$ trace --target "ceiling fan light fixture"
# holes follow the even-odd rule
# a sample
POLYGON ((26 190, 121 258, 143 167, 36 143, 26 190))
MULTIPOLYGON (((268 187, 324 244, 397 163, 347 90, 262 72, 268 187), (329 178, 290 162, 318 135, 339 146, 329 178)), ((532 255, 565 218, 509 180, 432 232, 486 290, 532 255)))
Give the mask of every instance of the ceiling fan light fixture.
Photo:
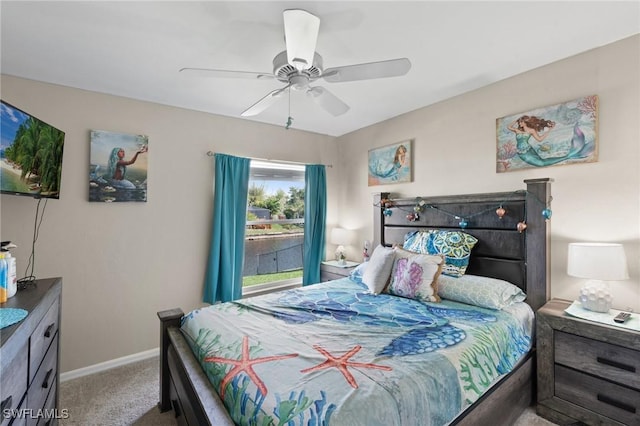
POLYGON ((289 81, 291 84, 291 86, 294 90, 299 91, 303 90, 307 88, 309 84, 309 79, 307 76, 301 75, 296 75, 291 77, 290 77, 289 81))

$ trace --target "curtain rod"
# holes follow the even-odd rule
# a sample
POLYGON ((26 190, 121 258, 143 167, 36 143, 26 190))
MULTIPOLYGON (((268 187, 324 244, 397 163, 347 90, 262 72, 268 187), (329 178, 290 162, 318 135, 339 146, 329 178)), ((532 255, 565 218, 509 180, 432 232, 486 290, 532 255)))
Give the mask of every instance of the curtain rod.
MULTIPOLYGON (((297 165, 306 165, 306 163, 297 162, 281 160, 266 159, 253 157, 244 157, 249 159, 258 161, 275 162, 288 164, 297 165)), ((210 157, 212 157, 216 154, 212 151, 207 151, 206 155, 210 157)), ((325 168, 326 167, 332 168, 334 166, 331 164, 325 164, 325 168)))

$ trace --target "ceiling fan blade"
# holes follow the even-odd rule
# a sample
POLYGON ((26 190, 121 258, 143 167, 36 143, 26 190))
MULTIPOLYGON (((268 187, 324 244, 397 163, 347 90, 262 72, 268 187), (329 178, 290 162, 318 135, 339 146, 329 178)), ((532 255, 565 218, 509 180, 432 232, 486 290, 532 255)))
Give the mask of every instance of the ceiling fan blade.
POLYGON ((275 90, 271 92, 247 109, 240 114, 244 117, 254 116, 262 112, 268 108, 280 99, 285 91, 287 89, 292 85, 290 84, 282 88, 275 90))
POLYGON ((270 73, 264 73, 241 71, 213 69, 201 68, 182 68, 178 71, 181 72, 188 73, 192 75, 197 75, 208 78, 235 78, 258 79, 273 79, 274 75, 270 73))
POLYGON ((286 48, 287 52, 287 62, 299 70, 308 69, 313 63, 320 22, 319 18, 304 10, 298 9, 288 9, 283 12, 286 48))
POLYGON ((400 58, 391 60, 353 65, 340 67, 330 68, 325 70, 322 77, 329 82, 341 82, 391 77, 404 75, 411 69, 411 62, 406 58, 400 58))
POLYGON ((338 116, 347 112, 350 108, 349 106, 326 89, 320 86, 316 86, 311 88, 307 91, 307 95, 311 97, 319 105, 334 116, 338 116))

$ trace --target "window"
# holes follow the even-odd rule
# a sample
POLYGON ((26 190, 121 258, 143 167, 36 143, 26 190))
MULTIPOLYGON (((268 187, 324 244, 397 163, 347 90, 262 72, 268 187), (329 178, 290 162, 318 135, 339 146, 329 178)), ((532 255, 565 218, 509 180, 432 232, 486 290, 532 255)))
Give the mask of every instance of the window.
POLYGON ((278 287, 300 284, 302 275, 302 260, 304 229, 305 166, 277 162, 252 160, 250 164, 250 174, 247 213, 247 226, 245 240, 245 255, 243 271, 243 293, 264 291, 278 287))

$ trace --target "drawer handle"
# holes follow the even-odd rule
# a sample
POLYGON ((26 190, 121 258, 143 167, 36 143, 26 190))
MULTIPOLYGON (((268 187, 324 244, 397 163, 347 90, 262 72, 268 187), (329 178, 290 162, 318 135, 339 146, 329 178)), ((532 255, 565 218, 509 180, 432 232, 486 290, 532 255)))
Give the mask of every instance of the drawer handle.
POLYGON ((175 418, 177 418, 181 416, 180 406, 179 405, 177 400, 172 400, 171 403, 175 414, 175 418))
POLYGON ((0 412, 4 412, 4 410, 10 408, 12 403, 12 395, 10 395, 4 400, 0 403, 0 412))
POLYGON ((618 401, 610 397, 598 393, 597 395, 597 399, 602 402, 615 407, 635 414, 636 413, 636 409, 632 406, 623 402, 618 401))
POLYGON ((632 366, 615 361, 600 357, 597 357, 597 362, 610 366, 620 369, 635 373, 637 369, 633 366, 632 366))
POLYGON ((55 325, 55 323, 51 323, 47 328, 44 334, 44 337, 48 338, 51 337, 51 332, 53 328, 55 325))
POLYGON ((48 388, 49 386, 49 379, 53 371, 53 367, 52 369, 48 370, 45 376, 42 386, 44 388, 48 388))

